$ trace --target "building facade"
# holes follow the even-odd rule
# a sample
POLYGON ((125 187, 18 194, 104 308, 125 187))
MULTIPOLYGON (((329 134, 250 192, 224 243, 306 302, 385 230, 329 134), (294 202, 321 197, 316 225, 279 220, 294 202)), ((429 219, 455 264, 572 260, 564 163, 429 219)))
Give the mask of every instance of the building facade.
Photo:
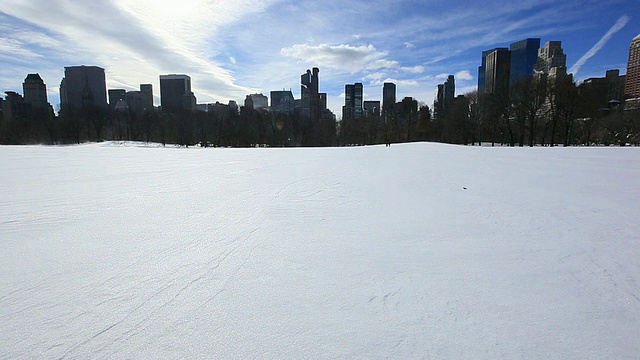
POLYGON ((25 103, 29 104, 34 109, 41 109, 49 107, 47 96, 46 86, 44 82, 38 73, 34 74, 28 74, 24 81, 23 86, 24 99, 25 103))
POLYGON ((109 89, 108 91, 109 109, 114 110, 116 105, 120 100, 124 100, 125 98, 126 90, 124 89, 109 89))
POLYGON ((271 109, 273 112, 284 113, 292 113, 295 107, 295 100, 291 91, 282 90, 282 91, 270 91, 271 105, 271 109))
POLYGON ((363 117, 363 83, 356 83, 354 84, 349 84, 345 85, 345 104, 343 107, 343 119, 357 119, 363 117))
POLYGON ((566 57, 561 46, 561 41, 547 41, 544 47, 538 50, 538 58, 536 63, 534 67, 534 72, 538 74, 550 74, 552 68, 562 67, 566 68, 566 57))
POLYGON ((315 67, 311 70, 307 70, 305 74, 301 75, 301 114, 303 117, 310 118, 313 122, 317 122, 320 118, 319 95, 319 69, 315 67))
POLYGON ((268 106, 268 98, 264 95, 255 93, 257 94, 251 94, 246 96, 244 103, 245 108, 256 109, 267 108, 268 106))
POLYGON ((374 117, 378 117, 382 116, 380 111, 381 105, 380 101, 364 101, 363 104, 364 116, 368 118, 374 117))
POLYGON ((509 91, 510 65, 510 51, 506 48, 495 48, 487 54, 485 59, 486 63, 484 85, 484 92, 498 96, 507 96, 509 91))
POLYGON ((188 75, 182 74, 170 74, 166 75, 160 75, 160 96, 162 112, 167 113, 174 113, 184 111, 191 111, 195 109, 195 97, 191 90, 191 79, 188 75))
POLYGON ((145 111, 149 111, 153 110, 154 104, 153 93, 153 89, 152 84, 140 84, 140 93, 142 94, 144 102, 144 109, 145 111))
POLYGON ((87 109, 91 107, 103 108, 107 109, 107 96, 105 72, 103 68, 95 66, 83 66, 77 66, 65 67, 65 75, 61 82, 60 93, 61 106, 64 108, 72 108, 78 110, 87 109))
POLYGON ((389 82, 385 82, 383 85, 383 100, 382 106, 383 116, 385 118, 389 115, 393 113, 396 101, 396 84, 389 82))
POLYGON ((632 39, 629 50, 629 55, 625 83, 625 89, 624 93, 627 98, 640 98, 640 34, 632 39))
POLYGON ((534 68, 538 60, 538 55, 540 47, 540 38, 529 38, 510 44, 510 50, 511 54, 510 63, 510 86, 512 86, 519 81, 520 81, 532 78, 534 72, 534 68))
POLYGON ((607 108, 611 102, 619 103, 624 101, 625 89, 625 75, 620 75, 619 70, 615 69, 613 70, 607 70, 605 77, 599 78, 589 78, 583 81, 578 88, 581 94, 588 97, 589 101, 593 101, 597 103, 600 108, 607 108))

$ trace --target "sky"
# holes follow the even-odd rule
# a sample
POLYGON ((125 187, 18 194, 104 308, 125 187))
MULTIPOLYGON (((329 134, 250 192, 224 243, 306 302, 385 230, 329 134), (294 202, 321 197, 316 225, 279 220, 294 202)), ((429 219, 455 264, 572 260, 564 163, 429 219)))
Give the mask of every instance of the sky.
POLYGON ((455 75, 457 95, 475 90, 482 51, 531 37, 545 41, 560 40, 567 58, 567 66, 578 82, 590 77, 603 77, 607 69, 618 69, 625 74, 630 40, 640 33, 640 0, 559 0, 422 1, 360 0, 345 1, 235 0, 184 0, 178 1, 128 0, 0 0, 0 91, 21 91, 26 74, 39 72, 46 84, 50 101, 56 109, 59 103, 59 86, 65 66, 93 65, 105 68, 108 88, 138 89, 140 83, 153 83, 155 104, 159 106, 159 74, 186 74, 192 77, 192 89, 199 103, 238 101, 241 105, 247 94, 291 89, 296 98, 300 98, 300 75, 312 67, 320 68, 320 91, 328 93, 328 106, 340 118, 345 84, 360 82, 364 84, 364 100, 381 100, 383 82, 396 82, 398 101, 408 95, 431 107, 436 85, 444 82, 449 74, 455 75))

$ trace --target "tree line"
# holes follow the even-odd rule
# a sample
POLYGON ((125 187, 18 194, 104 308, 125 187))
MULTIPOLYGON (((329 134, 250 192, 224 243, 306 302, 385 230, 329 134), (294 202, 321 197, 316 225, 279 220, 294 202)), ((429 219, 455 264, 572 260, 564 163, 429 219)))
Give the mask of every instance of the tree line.
POLYGON ((394 142, 431 141, 470 145, 485 143, 510 146, 601 145, 640 144, 640 109, 617 103, 601 104, 594 89, 578 87, 569 76, 549 81, 528 79, 515 84, 503 96, 475 91, 457 97, 446 106, 447 112, 433 119, 429 107, 411 98, 406 98, 381 114, 336 122, 330 118, 315 120, 301 116, 300 112, 282 113, 244 107, 222 106, 207 112, 201 111, 164 114, 150 109, 139 115, 130 110, 113 110, 92 106, 80 110, 63 106, 57 116, 50 110, 27 111, 20 118, 4 119, 0 111, 0 144, 62 144, 109 140, 140 141, 191 146, 255 147, 368 145, 394 142))

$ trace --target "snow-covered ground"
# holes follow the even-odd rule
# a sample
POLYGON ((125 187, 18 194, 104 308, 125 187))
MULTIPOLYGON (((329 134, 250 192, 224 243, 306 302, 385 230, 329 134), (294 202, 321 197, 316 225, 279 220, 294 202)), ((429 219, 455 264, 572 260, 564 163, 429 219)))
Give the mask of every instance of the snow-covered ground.
POLYGON ((640 148, 491 148, 422 143, 358 148, 232 149, 157 148, 125 144, 95 144, 65 147, 0 147, 0 359, 137 359, 224 358, 247 359, 427 358, 440 359, 636 359, 640 353, 640 148))

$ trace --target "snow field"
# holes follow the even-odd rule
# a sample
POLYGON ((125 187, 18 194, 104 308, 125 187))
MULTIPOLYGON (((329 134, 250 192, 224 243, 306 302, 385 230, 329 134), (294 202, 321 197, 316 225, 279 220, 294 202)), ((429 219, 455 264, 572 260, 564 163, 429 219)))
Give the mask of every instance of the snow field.
POLYGON ((534 359, 635 358, 640 350, 640 148, 486 148, 424 143, 353 148, 235 149, 175 149, 110 143, 63 147, 0 147, 0 358, 121 358, 425 358, 534 359))

